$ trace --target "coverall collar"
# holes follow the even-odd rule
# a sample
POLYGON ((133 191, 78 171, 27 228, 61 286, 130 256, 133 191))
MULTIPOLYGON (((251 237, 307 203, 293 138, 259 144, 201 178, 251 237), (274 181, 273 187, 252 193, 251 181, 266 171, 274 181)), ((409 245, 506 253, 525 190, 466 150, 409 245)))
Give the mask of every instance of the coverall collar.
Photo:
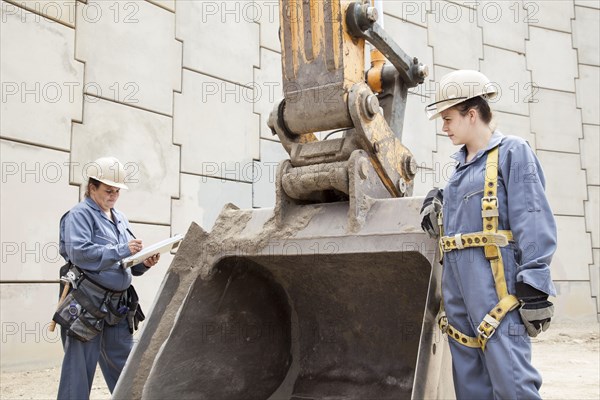
POLYGON ((465 144, 460 150, 450 156, 458 162, 458 167, 475 162, 490 150, 499 145, 499 144, 504 136, 499 130, 495 130, 492 135, 487 145, 484 149, 478 151, 471 161, 467 162, 466 163, 467 149, 465 144))
POLYGON ((114 222, 108 218, 105 214, 91 197, 86 197, 85 200, 86 204, 93 209, 98 211, 101 215, 112 223, 116 223, 117 224, 121 222, 121 219, 116 209, 112 208, 111 207, 111 212, 115 219, 115 222, 114 222))

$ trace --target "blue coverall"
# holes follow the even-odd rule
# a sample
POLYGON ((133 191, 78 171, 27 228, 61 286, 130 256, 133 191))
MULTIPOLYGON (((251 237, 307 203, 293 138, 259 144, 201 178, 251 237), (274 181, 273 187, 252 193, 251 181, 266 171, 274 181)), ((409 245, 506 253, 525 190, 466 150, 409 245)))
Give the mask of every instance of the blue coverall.
MULTIPOLYGON (((118 262, 131 254, 128 243, 132 238, 128 231, 129 223, 126 217, 116 209, 112 209, 114 222, 109 219, 92 199, 87 197, 61 218, 60 225, 60 255, 79 267, 94 281, 114 291, 124 291, 131 285, 132 275, 141 275, 148 269, 141 263, 129 269, 123 269, 118 262)), ((58 399, 88 399, 91 389, 96 367, 99 362, 108 387, 112 393, 133 345, 133 339, 126 318, 113 327, 105 324, 102 332, 88 342, 82 342, 70 336, 64 336, 64 356, 58 395, 58 399)))
MULTIPOLYGON (((545 180, 541 165, 526 141, 495 131, 485 149, 478 152, 471 161, 466 162, 466 147, 451 156, 457 161, 457 165, 444 191, 443 210, 444 236, 482 231, 481 200, 483 196, 485 168, 488 151, 499 145, 498 207, 499 211, 498 230, 512 230, 514 241, 501 250, 509 294, 515 294, 515 281, 523 282, 551 296, 557 295, 551 278, 549 265, 556 248, 557 235, 555 221, 544 192, 545 180)), ((531 345, 518 311, 509 312, 487 344, 485 350, 467 347, 449 338, 452 357, 455 390, 458 399, 540 399, 541 376, 531 364, 531 345)), ((485 258, 483 248, 466 248, 454 250, 444 254, 442 285, 444 304, 449 323, 466 335, 476 337, 476 329, 486 315, 499 302, 489 261, 485 258)))

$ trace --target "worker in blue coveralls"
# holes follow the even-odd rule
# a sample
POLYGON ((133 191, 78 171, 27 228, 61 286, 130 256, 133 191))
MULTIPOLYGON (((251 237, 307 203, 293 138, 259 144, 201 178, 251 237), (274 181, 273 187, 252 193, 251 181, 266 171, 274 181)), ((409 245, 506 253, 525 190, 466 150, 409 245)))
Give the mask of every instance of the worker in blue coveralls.
MULTIPOLYGON (((130 268, 125 269, 119 264, 120 260, 142 250, 143 246, 142 241, 134 238, 125 215, 114 208, 122 189, 127 189, 125 182, 125 171, 123 166, 115 157, 102 157, 86 168, 92 173, 88 181, 85 199, 63 216, 60 222, 60 254, 68 261, 77 267, 87 279, 80 283, 80 291, 87 287, 91 288, 88 293, 98 293, 101 300, 111 296, 116 298, 116 306, 124 316, 129 310, 123 303, 119 303, 122 299, 121 293, 129 293, 133 275, 141 275, 158 262, 160 255, 155 255, 130 268)), ((112 393, 133 345, 132 317, 122 319, 112 327, 107 321, 97 321, 99 333, 94 331, 94 335, 86 336, 73 326, 68 330, 61 324, 64 341, 64 353, 58 397, 60 399, 89 399, 90 392, 97 364, 99 363, 108 387, 112 393)), ((74 299, 71 308, 75 313, 81 308, 74 299)), ((94 304, 94 296, 90 295, 89 301, 94 304)), ((97 306, 104 309, 108 304, 97 306)))
POLYGON ((488 101, 496 96, 498 90, 482 73, 470 70, 460 70, 449 73, 441 79, 437 88, 435 102, 426 108, 429 119, 442 117, 443 129, 454 145, 463 145, 452 157, 456 162, 456 167, 445 188, 431 190, 426 197, 421 212, 423 229, 432 236, 440 235, 440 247, 443 255, 442 304, 438 320, 441 329, 448 334, 452 357, 455 392, 458 399, 540 399, 541 376, 531 364, 531 345, 528 336, 534 337, 549 327, 554 307, 547 297, 556 295, 550 272, 550 262, 558 244, 555 221, 544 191, 545 179, 540 163, 526 141, 518 137, 504 135, 492 127, 492 114, 488 101))

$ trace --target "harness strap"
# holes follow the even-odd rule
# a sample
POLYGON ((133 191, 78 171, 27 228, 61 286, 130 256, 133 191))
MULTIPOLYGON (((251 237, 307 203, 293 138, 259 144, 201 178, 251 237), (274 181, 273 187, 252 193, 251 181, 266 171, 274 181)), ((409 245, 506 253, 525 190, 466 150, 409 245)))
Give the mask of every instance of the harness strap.
POLYGON ((493 335, 503 319, 508 313, 518 307, 520 303, 515 295, 507 295, 506 297, 502 298, 498 304, 486 315, 480 324, 477 329, 478 335, 478 339, 480 342, 482 350, 485 350, 486 343, 493 335))
POLYGON ((460 234, 453 236, 443 236, 441 239, 440 244, 444 252, 448 252, 452 250, 473 247, 482 247, 493 244, 503 247, 507 245, 509 241, 513 240, 512 233, 511 231, 506 231, 502 230, 495 233, 479 232, 464 234, 460 234), (461 243, 458 243, 459 239, 461 243))
POLYGON ((471 337, 461 332, 449 323, 442 304, 438 318, 438 325, 441 331, 462 345, 473 348, 480 348, 484 351, 488 341, 494 334, 504 317, 511 311, 517 308, 520 304, 517 298, 513 295, 508 295, 499 302, 484 318, 477 328, 478 337, 471 337))
MULTIPOLYGON (((440 249, 444 252, 473 247, 483 247, 485 256, 489 262, 494 279, 497 295, 500 301, 486 315, 477 328, 477 337, 471 337, 461 332, 449 323, 443 305, 443 297, 441 302, 438 323, 441 330, 462 345, 473 348, 480 348, 484 351, 488 341, 493 335, 506 315, 520 305, 519 300, 508 292, 500 248, 508 245, 509 241, 513 240, 512 231, 498 230, 498 216, 499 218, 497 191, 498 179, 498 146, 488 152, 485 170, 485 178, 484 195, 481 201, 483 228, 481 232, 462 234, 457 234, 453 236, 442 236, 440 240, 440 249)), ((441 236, 444 231, 440 225, 441 236)))
POLYGON ((459 331, 454 327, 448 323, 447 317, 443 308, 440 312, 438 320, 438 325, 442 333, 446 334, 453 339, 459 343, 465 346, 473 348, 481 348, 478 338, 474 337, 468 336, 459 331))

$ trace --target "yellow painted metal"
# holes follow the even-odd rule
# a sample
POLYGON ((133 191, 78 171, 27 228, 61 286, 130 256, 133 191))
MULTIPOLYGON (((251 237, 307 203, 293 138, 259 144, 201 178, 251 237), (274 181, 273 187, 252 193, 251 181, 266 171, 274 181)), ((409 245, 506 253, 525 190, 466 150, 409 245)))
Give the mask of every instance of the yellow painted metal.
MULTIPOLYGON (((348 28, 346 24, 346 20, 343 16, 345 15, 348 8, 354 2, 350 1, 342 1, 341 4, 342 12, 340 16, 342 21, 343 47, 344 81, 344 87, 347 91, 356 83, 364 81, 364 59, 365 43, 364 39, 357 39, 350 36, 348 28)), ((337 26, 339 30, 339 25, 334 23, 334 28, 337 26)))
POLYGON ((379 93, 383 92, 382 81, 382 70, 386 60, 385 56, 377 49, 372 49, 370 53, 371 61, 371 68, 367 72, 367 82, 369 86, 374 92, 379 93))
POLYGON ((280 9, 282 52, 282 62, 284 83, 296 83, 304 90, 311 86, 321 86, 342 83, 346 93, 353 84, 364 80, 364 39, 353 39, 348 33, 344 16, 347 9, 352 2, 337 0, 280 0, 280 9))

